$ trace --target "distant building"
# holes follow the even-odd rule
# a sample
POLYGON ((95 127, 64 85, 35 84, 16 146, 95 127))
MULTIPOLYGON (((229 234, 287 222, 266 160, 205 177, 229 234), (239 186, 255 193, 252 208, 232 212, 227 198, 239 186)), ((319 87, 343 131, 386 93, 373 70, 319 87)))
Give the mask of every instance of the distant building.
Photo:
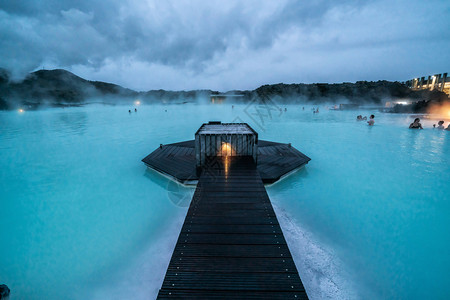
POLYGON ((226 98, 226 96, 222 95, 211 95, 211 103, 216 104, 222 103, 226 98))
POLYGON ((389 101, 385 103, 385 107, 387 108, 391 108, 398 104, 401 105, 409 105, 418 101, 404 100, 403 99, 401 100, 389 101))
POLYGON ((226 100, 228 100, 232 99, 237 100, 240 98, 244 97, 244 95, 238 94, 231 94, 225 93, 223 94, 211 94, 210 97, 211 103, 215 104, 219 104, 226 100))
POLYGON ((450 95, 450 79, 447 72, 442 74, 438 74, 415 78, 411 80, 405 82, 406 85, 412 89, 419 90, 421 89, 438 90, 450 95))

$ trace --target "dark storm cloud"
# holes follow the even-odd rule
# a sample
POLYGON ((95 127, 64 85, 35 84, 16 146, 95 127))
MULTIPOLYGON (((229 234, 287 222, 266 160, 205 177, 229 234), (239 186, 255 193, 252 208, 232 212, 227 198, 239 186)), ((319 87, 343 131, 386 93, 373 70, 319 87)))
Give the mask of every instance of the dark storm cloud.
POLYGON ((29 72, 37 68, 65 68, 89 79, 112 81, 136 89, 164 88, 177 89, 210 88, 220 89, 239 88, 252 88, 264 83, 283 82, 339 81, 365 79, 406 79, 424 74, 448 71, 450 56, 442 49, 449 48, 450 6, 447 1, 398 1, 393 3, 381 0, 371 1, 293 1, 144 1, 138 0, 116 1, 76 1, 72 0, 12 1, 0 0, 0 65, 19 73, 29 72))

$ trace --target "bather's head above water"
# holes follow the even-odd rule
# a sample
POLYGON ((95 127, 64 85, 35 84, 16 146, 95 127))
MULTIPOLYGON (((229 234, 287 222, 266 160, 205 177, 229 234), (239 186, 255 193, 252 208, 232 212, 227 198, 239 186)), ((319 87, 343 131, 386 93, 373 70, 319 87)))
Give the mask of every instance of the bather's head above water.
POLYGON ((415 118, 414 122, 410 124, 409 128, 414 129, 423 129, 421 124, 420 122, 420 118, 415 118))

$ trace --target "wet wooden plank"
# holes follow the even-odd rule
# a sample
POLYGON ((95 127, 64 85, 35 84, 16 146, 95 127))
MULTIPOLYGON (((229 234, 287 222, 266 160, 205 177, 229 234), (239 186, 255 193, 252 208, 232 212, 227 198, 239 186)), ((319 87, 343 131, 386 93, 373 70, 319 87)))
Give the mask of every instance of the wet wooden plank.
POLYGON ((243 291, 252 291, 256 292, 261 291, 293 291, 304 292, 304 288, 297 273, 276 273, 270 272, 266 273, 262 272, 231 273, 215 272, 168 272, 161 288, 174 290, 179 289, 184 289, 197 290, 200 294, 202 291, 226 290, 243 291))
POLYGON ((176 245, 159 294, 158 299, 306 299, 307 296, 283 234, 258 171, 251 157, 237 157, 228 162, 229 168, 225 174, 220 162, 207 170, 203 170, 176 245))
POLYGON ((203 290, 201 294, 193 291, 180 289, 175 290, 171 289, 166 290, 162 289, 159 295, 159 299, 184 299, 188 300, 193 299, 197 300, 222 299, 237 299, 235 300, 243 299, 247 300, 254 299, 270 299, 277 300, 294 299, 303 300, 308 299, 305 293, 297 291, 288 292, 280 291, 275 292, 265 291, 260 291, 256 292, 252 291, 249 292, 245 291, 215 291, 211 292, 203 290))
POLYGON ((226 248, 220 245, 215 245, 209 244, 205 245, 189 244, 177 244, 174 251, 174 256, 178 256, 183 255, 187 257, 190 256, 196 256, 207 257, 211 256, 218 257, 266 257, 270 258, 274 257, 278 258, 283 257, 287 258, 291 256, 287 245, 228 245, 226 248))

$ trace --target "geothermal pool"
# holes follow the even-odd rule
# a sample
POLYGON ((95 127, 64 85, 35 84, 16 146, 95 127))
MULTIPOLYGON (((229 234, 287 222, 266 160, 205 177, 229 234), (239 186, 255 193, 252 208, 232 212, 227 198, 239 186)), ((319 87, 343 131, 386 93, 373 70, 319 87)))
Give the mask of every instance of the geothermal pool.
POLYGON ((319 114, 313 114, 310 106, 282 106, 281 113, 275 106, 267 107, 222 104, 140 106, 137 113, 129 114, 126 106, 92 106, 24 112, 0 112, 0 282, 11 287, 11 299, 152 299, 156 297, 194 189, 180 186, 146 168, 140 160, 161 144, 191 139, 201 123, 212 120, 249 122, 263 139, 290 143, 313 159, 307 166, 267 189, 310 299, 443 299, 450 294, 450 258, 449 254, 450 240, 450 132, 433 130, 431 126, 436 120, 423 121, 424 131, 407 130, 412 116, 379 113, 371 110, 356 112, 329 111, 322 105, 319 114), (355 122, 356 115, 375 113, 375 126, 369 127, 363 122, 355 122))

